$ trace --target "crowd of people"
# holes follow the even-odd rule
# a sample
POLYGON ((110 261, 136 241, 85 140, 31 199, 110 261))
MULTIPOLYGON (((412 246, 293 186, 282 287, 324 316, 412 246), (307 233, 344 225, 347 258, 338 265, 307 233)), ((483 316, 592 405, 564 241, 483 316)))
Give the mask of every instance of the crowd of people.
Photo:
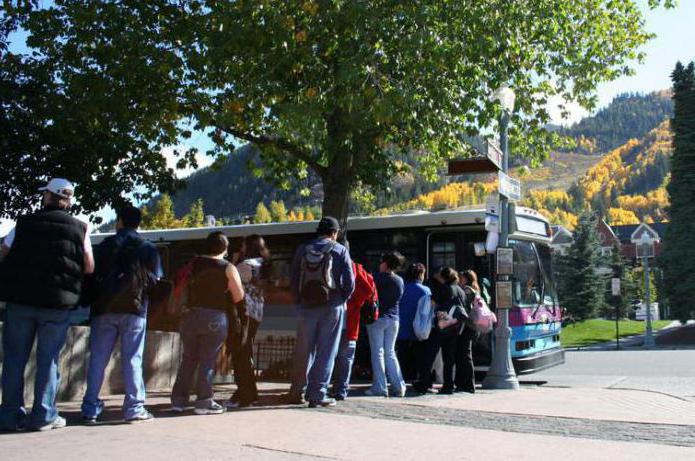
MULTIPOLYGON (((150 421, 155 417, 146 409, 143 361, 149 294, 164 275, 157 248, 137 233, 142 216, 138 207, 126 206, 117 211, 116 233, 92 249, 87 225, 70 214, 75 187, 66 179, 53 179, 42 188, 42 209, 18 218, 16 226, 3 241, 0 268, 0 301, 6 302, 3 341, 2 404, 0 408, 0 430, 17 430, 27 428, 41 431, 65 427, 66 421, 57 411, 58 359, 70 325, 69 310, 87 302, 91 307, 87 383, 81 409, 85 424, 97 422, 105 405, 99 398, 106 368, 119 338, 124 388, 123 416, 130 423, 150 421), (24 372, 35 339, 37 343, 34 403, 30 413, 24 407, 24 372)), ((291 263, 291 289, 295 299, 298 322, 290 390, 286 397, 287 403, 321 407, 332 406, 348 397, 359 334, 368 335, 371 355, 372 384, 364 395, 386 397, 405 397, 409 381, 415 394, 433 393, 433 364, 440 350, 443 362, 443 384, 438 393, 475 392, 471 345, 477 333, 469 318, 472 301, 481 293, 475 272, 443 267, 425 285, 426 266, 416 262, 404 268, 404 257, 395 251, 383 254, 377 273, 371 274, 350 257, 349 246, 336 219, 326 216, 318 224, 316 238, 298 248, 291 263)), ((224 233, 216 231, 207 236, 205 250, 176 272, 168 309, 181 316, 180 335, 184 351, 171 396, 171 411, 180 413, 192 406, 196 414, 206 415, 254 405, 258 399, 253 353, 254 340, 264 315, 264 287, 273 280, 272 257, 261 235, 246 236, 238 253, 229 256, 229 242, 224 233), (221 403, 214 398, 213 383, 216 360, 225 343, 232 359, 237 390, 228 401, 221 403)))

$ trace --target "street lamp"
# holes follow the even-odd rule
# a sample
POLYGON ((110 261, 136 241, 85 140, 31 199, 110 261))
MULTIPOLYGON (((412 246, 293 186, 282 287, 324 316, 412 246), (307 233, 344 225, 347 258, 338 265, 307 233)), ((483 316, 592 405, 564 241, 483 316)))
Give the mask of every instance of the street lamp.
POLYGON ((644 343, 644 347, 649 349, 655 346, 652 328, 651 303, 650 288, 650 277, 649 258, 654 255, 654 247, 658 240, 658 239, 652 237, 649 232, 643 232, 638 244, 639 251, 638 254, 641 253, 644 268, 645 286, 646 325, 646 329, 644 343))
MULTIPOLYGON (((495 332, 495 346, 490 368, 482 384, 484 389, 506 389, 515 390, 519 389, 519 385, 512 362, 510 345, 511 329, 509 325, 509 316, 508 309, 497 309, 498 322, 495 332)), ((508 127, 511 116, 514 109, 515 95, 514 91, 508 87, 504 86, 495 91, 491 96, 491 100, 499 102, 502 108, 502 113, 500 119, 500 146, 503 153, 502 170, 506 175, 508 169, 509 152, 508 143, 508 127)), ((499 247, 508 247, 509 226, 510 220, 516 218, 509 215, 508 198, 501 194, 499 196, 500 230, 499 247)), ((498 276, 498 281, 508 281, 509 275, 498 276)))

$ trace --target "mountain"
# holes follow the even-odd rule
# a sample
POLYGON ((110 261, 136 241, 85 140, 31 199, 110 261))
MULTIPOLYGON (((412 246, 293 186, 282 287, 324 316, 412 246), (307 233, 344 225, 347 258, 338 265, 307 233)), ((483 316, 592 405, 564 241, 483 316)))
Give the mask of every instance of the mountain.
POLYGON ((630 139, 639 138, 673 115, 673 106, 670 91, 665 90, 646 94, 625 93, 618 96, 605 108, 598 111, 595 115, 587 117, 567 128, 555 127, 561 134, 577 139, 578 151, 591 154, 601 153, 614 149, 624 144, 630 139))
MULTIPOLYGON (((554 152, 540 168, 532 169, 523 166, 515 169, 514 174, 523 180, 528 199, 534 201, 530 194, 551 191, 551 204, 535 203, 571 226, 571 214, 582 206, 591 206, 607 213, 610 208, 615 217, 620 204, 637 209, 627 196, 646 196, 660 187, 668 170, 667 126, 660 125, 671 116, 672 108, 669 92, 663 91, 644 95, 624 94, 615 98, 609 106, 571 126, 552 128, 576 139, 578 148, 571 152, 554 152), (603 187, 605 178, 597 179, 607 162, 613 162, 609 168, 616 168, 618 156, 622 167, 620 184, 604 183, 611 191, 607 199, 593 190, 593 186, 603 187), (657 143, 664 152, 652 155, 657 143)), ((319 179, 313 176, 285 191, 253 175, 251 165, 260 166, 258 152, 250 144, 239 148, 219 165, 199 170, 188 178, 187 187, 173 197, 175 214, 179 216, 186 214, 197 199, 203 199, 205 212, 234 223, 254 215, 258 203, 282 200, 288 210, 311 207, 315 210, 321 204, 322 194, 319 179), (312 192, 306 198, 300 194, 302 188, 312 192)), ((411 155, 400 159, 408 172, 391 181, 387 191, 377 193, 371 203, 352 202, 351 214, 394 211, 412 208, 432 208, 465 204, 474 199, 479 201, 488 192, 489 186, 455 186, 470 180, 483 184, 488 180, 483 177, 450 177, 443 175, 434 183, 427 181, 418 174, 417 156, 411 155)), ((638 213, 621 217, 630 220, 651 214, 643 205, 638 213)))

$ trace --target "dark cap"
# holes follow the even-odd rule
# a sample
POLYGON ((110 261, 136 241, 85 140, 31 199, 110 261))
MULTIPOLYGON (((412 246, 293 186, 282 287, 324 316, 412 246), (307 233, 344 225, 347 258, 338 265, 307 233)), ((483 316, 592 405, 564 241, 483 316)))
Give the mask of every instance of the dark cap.
POLYGON ((330 216, 324 216, 320 221, 317 227, 317 233, 321 235, 327 235, 333 232, 339 232, 340 228, 338 221, 334 218, 330 216))

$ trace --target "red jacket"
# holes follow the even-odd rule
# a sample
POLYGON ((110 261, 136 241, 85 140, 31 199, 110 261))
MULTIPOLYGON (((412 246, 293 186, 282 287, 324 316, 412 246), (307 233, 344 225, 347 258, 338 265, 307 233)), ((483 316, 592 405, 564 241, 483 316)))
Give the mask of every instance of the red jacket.
POLYGON ((359 335, 360 311, 365 302, 371 299, 377 300, 377 293, 375 284, 372 275, 366 271, 362 265, 353 262, 353 271, 355 275, 355 290, 347 302, 346 338, 349 340, 357 340, 359 335))

